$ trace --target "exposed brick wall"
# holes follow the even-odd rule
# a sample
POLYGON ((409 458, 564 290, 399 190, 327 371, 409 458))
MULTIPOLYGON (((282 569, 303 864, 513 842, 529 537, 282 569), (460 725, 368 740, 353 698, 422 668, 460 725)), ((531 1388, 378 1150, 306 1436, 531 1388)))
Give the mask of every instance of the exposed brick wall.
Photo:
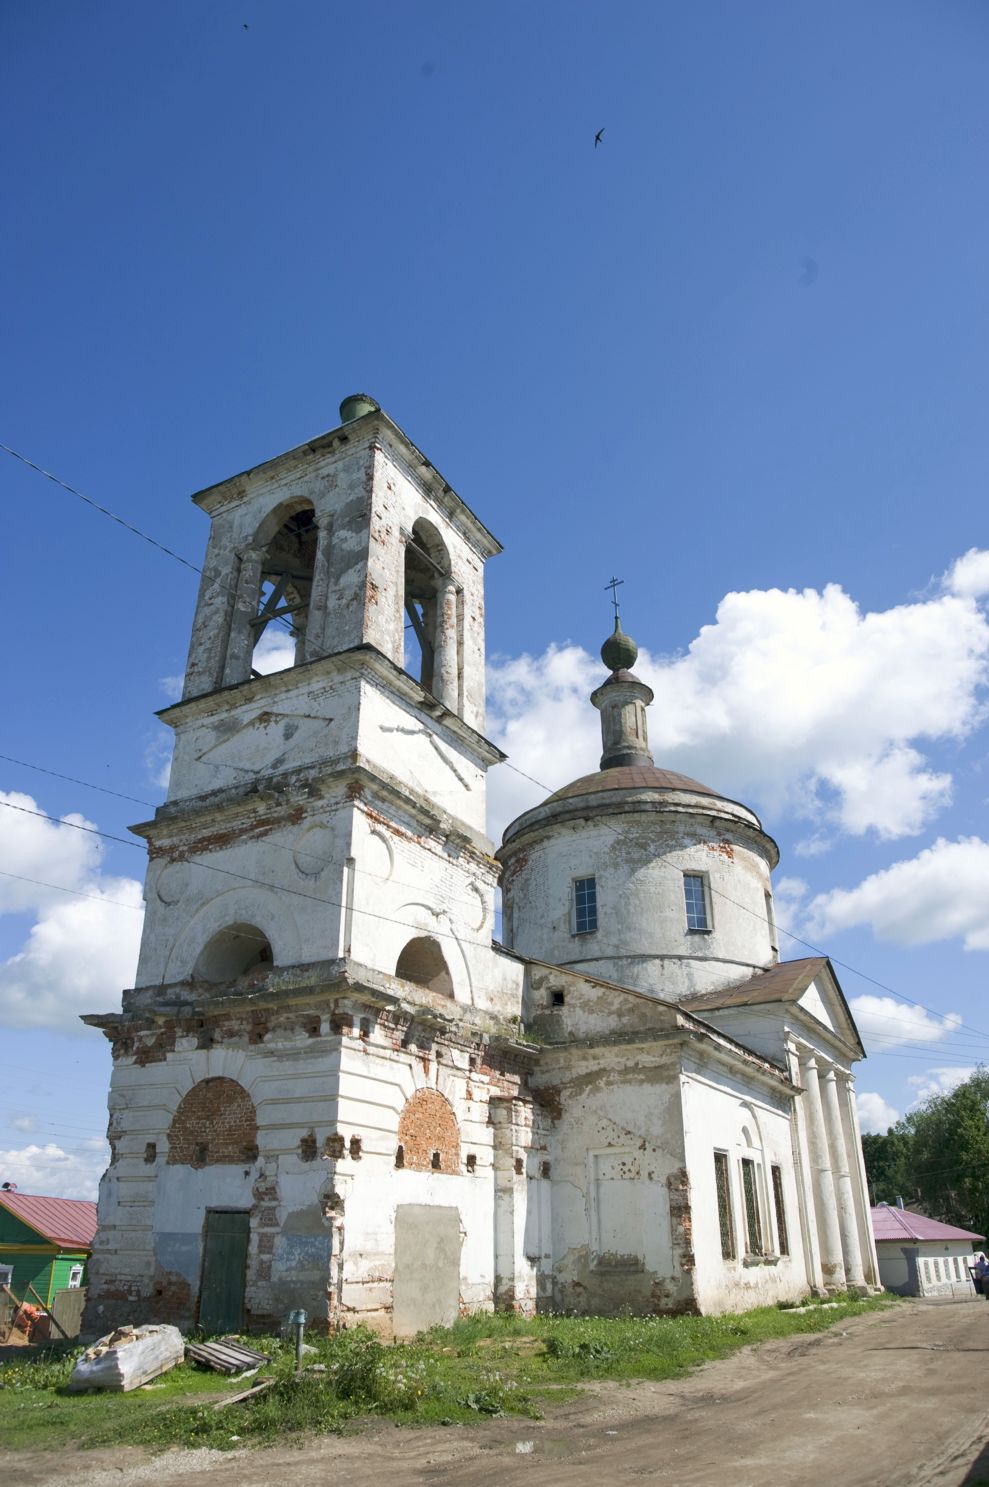
POLYGON ((437 1171, 449 1174, 460 1174, 460 1141, 458 1124, 451 1106, 443 1096, 432 1090, 419 1090, 408 1100, 400 1117, 397 1140, 402 1149, 402 1165, 408 1169, 422 1171, 437 1171))
POLYGON ((169 1133, 168 1163, 196 1166, 241 1163, 254 1160, 257 1154, 257 1123, 254 1105, 246 1090, 234 1080, 222 1076, 199 1081, 183 1098, 173 1118, 169 1133))

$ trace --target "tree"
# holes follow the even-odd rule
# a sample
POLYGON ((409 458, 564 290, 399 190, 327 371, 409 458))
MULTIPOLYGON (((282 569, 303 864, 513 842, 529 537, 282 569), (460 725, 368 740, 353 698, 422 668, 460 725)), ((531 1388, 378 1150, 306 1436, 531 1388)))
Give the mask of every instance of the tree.
POLYGON ((908 1206, 917 1206, 931 1217, 989 1236, 989 1071, 981 1066, 968 1079, 948 1093, 932 1095, 920 1107, 888 1129, 885 1135, 864 1135, 863 1150, 873 1202, 894 1202, 901 1194, 908 1206))

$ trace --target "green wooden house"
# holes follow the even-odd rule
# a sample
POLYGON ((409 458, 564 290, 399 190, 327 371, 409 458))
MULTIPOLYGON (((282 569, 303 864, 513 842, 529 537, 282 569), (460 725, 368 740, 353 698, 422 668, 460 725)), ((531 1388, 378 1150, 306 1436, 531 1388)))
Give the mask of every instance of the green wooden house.
POLYGON ((31 1287, 47 1308, 58 1290, 85 1287, 87 1266, 96 1229, 96 1203, 84 1200, 66 1199, 21 1193, 9 1182, 0 1185, 0 1282, 8 1286, 19 1301, 38 1303, 27 1287, 31 1287))

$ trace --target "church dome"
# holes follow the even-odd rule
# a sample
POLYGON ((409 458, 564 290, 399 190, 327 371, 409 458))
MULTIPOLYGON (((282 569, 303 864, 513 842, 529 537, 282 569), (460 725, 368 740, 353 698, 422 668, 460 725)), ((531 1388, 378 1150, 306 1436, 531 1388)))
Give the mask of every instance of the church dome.
POLYGON ((721 793, 685 775, 651 765, 623 766, 605 769, 581 777, 551 794, 543 804, 573 799, 580 796, 596 794, 603 791, 652 789, 718 797, 721 793))

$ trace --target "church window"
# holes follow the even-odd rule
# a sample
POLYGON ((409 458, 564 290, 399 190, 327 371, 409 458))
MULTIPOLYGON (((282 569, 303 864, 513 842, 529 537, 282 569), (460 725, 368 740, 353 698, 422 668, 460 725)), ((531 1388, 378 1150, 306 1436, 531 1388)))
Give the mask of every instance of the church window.
POLYGON ((776 925, 772 895, 768 890, 765 894, 765 904, 770 946, 773 955, 778 959, 778 934, 776 925))
POLYGON ((724 1259, 734 1259, 736 1253, 734 1227, 732 1213, 729 1160, 726 1153, 717 1151, 714 1154, 715 1175, 722 1255, 724 1259))
POLYGON ((573 883, 573 934, 583 934, 595 932, 598 927, 598 917, 596 887, 596 878, 592 876, 575 879, 573 883))
POLYGON ((708 931, 711 927, 706 876, 702 874, 684 873, 684 888, 687 924, 688 931, 708 931))
POLYGON ((757 1256, 763 1253, 762 1229, 760 1219, 756 1162, 750 1158, 742 1158, 741 1165, 745 1223, 746 1251, 748 1255, 757 1256))
POLYGON ((781 1167, 777 1165, 772 1165, 771 1169, 779 1254, 785 1256, 790 1254, 784 1202, 782 1172, 781 1167))

